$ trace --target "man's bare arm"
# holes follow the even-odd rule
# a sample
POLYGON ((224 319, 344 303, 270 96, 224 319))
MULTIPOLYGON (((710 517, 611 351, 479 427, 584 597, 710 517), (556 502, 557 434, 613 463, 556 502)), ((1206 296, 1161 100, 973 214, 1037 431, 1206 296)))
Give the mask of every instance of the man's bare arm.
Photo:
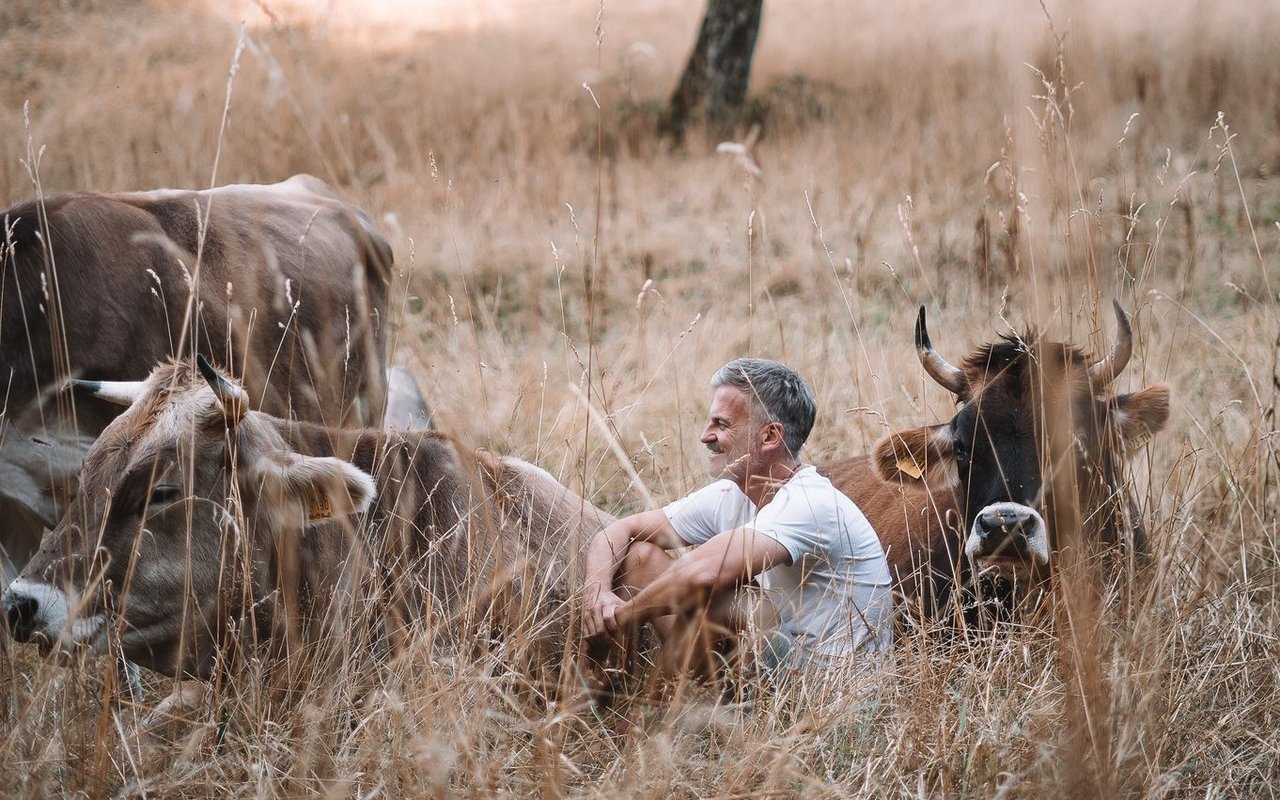
POLYGON ((583 635, 589 637, 615 628, 614 612, 624 601, 614 593, 614 584, 620 565, 633 541, 647 541, 669 551, 688 544, 676 534, 664 511, 659 509, 642 512, 620 519, 598 532, 593 538, 588 549, 584 585, 583 635))
POLYGON ((664 512, 659 509, 641 512, 618 520, 603 529, 593 537, 588 550, 585 581, 587 586, 602 586, 611 590, 619 567, 632 541, 647 541, 668 550, 686 546, 686 542, 679 538, 664 512))
POLYGON ((706 604, 713 592, 729 588, 779 564, 791 564, 790 552, 774 539, 745 527, 719 534, 680 558, 655 581, 615 609, 611 631, 669 614, 685 612, 706 604))

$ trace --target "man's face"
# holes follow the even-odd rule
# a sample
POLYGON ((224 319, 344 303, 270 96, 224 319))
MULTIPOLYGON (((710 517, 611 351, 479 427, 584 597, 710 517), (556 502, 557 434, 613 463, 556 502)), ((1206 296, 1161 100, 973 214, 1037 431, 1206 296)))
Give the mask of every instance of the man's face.
POLYGON ((708 416, 708 421, 700 440, 709 450, 709 473, 712 479, 729 478, 744 487, 756 451, 754 447, 756 428, 751 417, 751 404, 746 394, 734 387, 723 386, 715 390, 708 416))

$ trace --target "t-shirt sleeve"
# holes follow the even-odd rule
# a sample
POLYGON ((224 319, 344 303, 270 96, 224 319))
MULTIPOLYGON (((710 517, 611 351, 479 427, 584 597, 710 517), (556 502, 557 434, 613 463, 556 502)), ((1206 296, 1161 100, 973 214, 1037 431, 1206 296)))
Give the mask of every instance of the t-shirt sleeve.
POLYGON ((824 529, 831 525, 832 505, 827 498, 818 496, 821 490, 813 492, 794 491, 787 487, 759 512, 749 526, 757 532, 775 540, 789 551, 793 564, 798 564, 804 555, 817 554, 828 546, 824 529))
POLYGON ((751 520, 754 510, 750 500, 733 482, 726 479, 717 481, 665 506, 663 510, 677 535, 688 544, 695 545, 704 543, 719 533, 747 525, 751 520))

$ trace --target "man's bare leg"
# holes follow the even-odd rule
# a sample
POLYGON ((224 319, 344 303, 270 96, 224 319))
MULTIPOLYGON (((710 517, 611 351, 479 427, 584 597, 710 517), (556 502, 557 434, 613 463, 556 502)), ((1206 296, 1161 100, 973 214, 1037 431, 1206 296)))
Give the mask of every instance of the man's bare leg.
MULTIPOLYGON (((734 651, 753 651, 755 642, 740 641, 744 634, 767 636, 777 625, 777 613, 758 587, 749 584, 713 594, 704 607, 684 614, 671 614, 651 620, 663 644, 656 663, 666 676, 675 677, 691 672, 712 679, 720 673, 723 660, 717 653, 717 646, 727 644, 734 651)), ((666 550, 646 542, 633 542, 620 569, 618 595, 627 600, 653 582, 676 562, 666 550)))

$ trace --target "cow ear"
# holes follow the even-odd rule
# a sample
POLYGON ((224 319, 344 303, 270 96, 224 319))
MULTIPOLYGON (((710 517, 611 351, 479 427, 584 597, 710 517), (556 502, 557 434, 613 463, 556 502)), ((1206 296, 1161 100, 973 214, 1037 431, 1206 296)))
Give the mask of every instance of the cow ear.
POLYGON ((893 431, 880 439, 873 448, 873 461, 878 474, 886 481, 928 485, 933 488, 942 488, 955 482, 956 474, 949 425, 938 425, 893 431))
POLYGON ((376 488, 372 477, 349 462, 331 457, 310 457, 288 452, 284 458, 270 469, 264 480, 264 489, 278 496, 274 499, 280 504, 302 508, 309 523, 367 511, 376 494, 376 488))
POLYGON ((1132 452, 1144 446, 1153 436, 1164 428, 1170 416, 1170 387, 1166 384, 1157 384, 1134 393, 1117 396, 1114 401, 1113 418, 1117 424, 1127 452, 1132 452))

